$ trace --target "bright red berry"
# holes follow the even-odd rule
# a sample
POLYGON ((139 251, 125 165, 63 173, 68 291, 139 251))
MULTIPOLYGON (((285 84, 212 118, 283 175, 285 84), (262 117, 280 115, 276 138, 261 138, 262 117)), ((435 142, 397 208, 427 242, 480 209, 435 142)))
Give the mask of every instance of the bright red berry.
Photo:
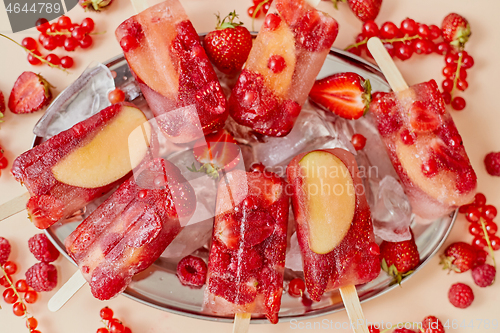
POLYGON ((369 38, 378 36, 379 32, 379 29, 377 25, 374 21, 370 20, 370 21, 365 22, 362 27, 362 33, 365 37, 369 38))
POLYGON ((31 304, 35 303, 37 299, 37 293, 35 291, 29 290, 31 291, 27 291, 24 296, 24 299, 26 303, 31 304))
POLYGON ((56 287, 57 283, 57 272, 56 268, 51 264, 41 262, 36 264, 29 268, 26 272, 26 281, 28 285, 38 292, 46 291, 50 291, 56 287))
POLYGON ((464 98, 460 97, 456 97, 452 100, 451 104, 454 110, 459 111, 464 109, 466 105, 464 98))
POLYGON ((271 13, 267 15, 264 21, 264 27, 269 30, 272 31, 276 29, 280 24, 282 20, 281 19, 277 14, 271 13))
POLYGON ((112 309, 108 307, 104 307, 104 308, 100 310, 100 317, 104 320, 111 320, 113 318, 113 314, 114 314, 112 309))
POLYGON ((304 293, 306 288, 305 283, 302 279, 298 278, 294 278, 296 279, 291 280, 289 284, 288 292, 291 296, 296 297, 302 297, 304 293))
POLYGON ((365 137, 361 134, 354 134, 351 140, 351 142, 354 147, 356 151, 361 150, 365 147, 366 143, 366 137, 365 137))
POLYGON ((37 49, 37 45, 36 40, 31 37, 27 37, 23 39, 21 44, 29 50, 31 50, 32 51, 37 49))
POLYGON ((83 28, 86 33, 89 33, 93 31, 95 24, 93 20, 91 18, 87 17, 88 18, 83 19, 80 26, 83 28))
MULTIPOLYGON (((28 61, 31 65, 38 65, 42 63, 40 59, 36 57, 31 53, 29 53, 27 57, 28 61)), ((32 52, 37 56, 41 56, 41 53, 37 50, 36 50, 32 52)))
POLYGON ((457 283, 452 285, 449 291, 448 296, 450 303, 454 306, 458 308, 465 308, 469 307, 472 303, 474 299, 474 295, 472 289, 467 285, 463 283, 457 283))
POLYGON ((31 317, 26 320, 26 326, 31 330, 37 329, 36 328, 39 322, 33 317, 31 317))
POLYGON ((64 49, 67 51, 71 51, 75 50, 75 49, 79 44, 79 43, 76 39, 72 37, 69 37, 65 39, 64 45, 64 49))
POLYGON ((423 332, 421 333, 445 333, 445 330, 443 325, 439 319, 434 316, 426 316, 422 321, 422 328, 423 332))
POLYGON ((440 37, 441 35, 441 30, 438 26, 434 25, 430 25, 429 27, 430 31, 429 38, 432 40, 434 40, 440 37))
POLYGON ((452 93, 451 92, 453 89, 453 81, 450 79, 445 79, 442 83, 442 85, 443 91, 452 93))
POLYGON ((43 41, 43 46, 45 49, 50 51, 54 50, 57 46, 55 38, 51 36, 47 36, 43 41))
POLYGON ((481 236, 477 236, 473 238, 472 244, 473 246, 478 249, 482 249, 486 247, 488 245, 485 239, 481 236))
POLYGON ((62 15, 64 16, 59 17, 58 21, 57 22, 57 26, 59 29, 60 30, 68 30, 72 23, 70 18, 66 16, 62 15))
POLYGON ((109 330, 106 328, 100 328, 95 332, 98 333, 109 333, 109 330))
POLYGON ((21 302, 18 302, 13 305, 13 313, 17 316, 24 316, 25 312, 26 312, 26 308, 25 304, 21 302))
POLYGON ((475 283, 477 285, 480 287, 487 287, 493 284, 496 274, 496 270, 494 266, 488 264, 484 264, 474 268, 472 271, 472 276, 475 283))
POLYGON ((496 251, 500 249, 500 237, 494 235, 490 237, 490 243, 493 250, 496 251))
POLYGON ((71 36, 77 40, 80 41, 82 41, 86 35, 86 30, 83 28, 79 26, 80 27, 75 27, 71 33, 71 36))
POLYGON ((412 36, 416 35, 418 30, 418 26, 416 22, 413 19, 407 18, 401 22, 400 31, 405 35, 412 36))
POLYGON ((121 89, 117 88, 113 90, 108 94, 108 99, 112 105, 113 104, 114 104, 122 102, 125 100, 125 94, 121 89))
POLYGON ((93 41, 91 36, 87 34, 87 35, 84 36, 82 40, 80 40, 79 45, 80 43, 80 47, 84 49, 90 47, 92 45, 93 41))
POLYGON ((419 24, 417 32, 418 35, 423 38, 429 38, 430 36, 430 31, 429 27, 425 24, 419 24))
POLYGON ((447 104, 450 104, 452 99, 452 97, 450 93, 448 92, 443 92, 442 94, 444 102, 447 104))
POLYGON ((14 304, 18 299, 18 297, 15 292, 12 288, 7 288, 9 289, 4 290, 3 295, 4 301, 8 304, 14 304))
POLYGON ((14 262, 10 261, 8 261, 3 264, 4 271, 5 269, 6 274, 11 275, 13 275, 17 270, 17 266, 14 262))
POLYGON ((29 287, 24 279, 20 279, 22 280, 18 280, 15 284, 16 290, 19 292, 24 292, 28 291, 29 287))
POLYGON ((398 27, 392 22, 386 22, 381 26, 380 31, 380 36, 384 39, 392 39, 396 37, 398 35, 399 31, 398 27))
POLYGON ((33 235, 28 241, 29 251, 34 255, 37 260, 44 262, 52 262, 56 260, 59 256, 59 252, 56 247, 52 244, 46 235, 42 233, 33 235))
POLYGON ((441 55, 444 55, 450 52, 451 48, 451 46, 446 42, 441 42, 436 45, 435 52, 441 55))
POLYGON ((123 333, 124 329, 124 328, 123 324, 117 321, 111 321, 109 325, 109 329, 110 333, 123 333))
POLYGON ((60 62, 62 67, 67 69, 72 67, 74 63, 73 58, 72 58, 68 56, 63 56, 65 57, 62 57, 60 62))
POLYGON ((35 24, 36 25, 36 29, 40 32, 44 33, 50 26, 50 24, 47 19, 43 18, 41 18, 37 20, 35 24))
POLYGON ((474 62, 473 57, 472 57, 468 55, 462 59, 462 67, 465 69, 471 68, 474 64, 474 62))
POLYGON ((57 55, 50 53, 52 54, 48 54, 45 58, 48 62, 54 65, 58 66, 60 63, 60 59, 57 55))

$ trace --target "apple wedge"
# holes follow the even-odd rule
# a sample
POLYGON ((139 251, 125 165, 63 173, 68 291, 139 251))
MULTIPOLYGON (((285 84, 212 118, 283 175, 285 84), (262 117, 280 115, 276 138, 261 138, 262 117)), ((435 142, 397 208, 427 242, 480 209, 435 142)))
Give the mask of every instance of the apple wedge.
POLYGON ((345 237, 351 225, 354 216, 356 195, 351 175, 347 167, 337 156, 325 151, 314 151, 305 155, 299 162, 303 179, 303 189, 305 196, 305 206, 308 214, 309 242, 310 249, 317 254, 323 254, 331 252, 345 237))
POLYGON ((59 181, 69 185, 86 188, 98 188, 111 183, 123 177, 139 164, 145 156, 148 150, 151 137, 151 128, 146 117, 141 110, 130 106, 121 106, 122 110, 96 135, 86 144, 77 148, 59 161, 52 169, 54 177, 59 181))

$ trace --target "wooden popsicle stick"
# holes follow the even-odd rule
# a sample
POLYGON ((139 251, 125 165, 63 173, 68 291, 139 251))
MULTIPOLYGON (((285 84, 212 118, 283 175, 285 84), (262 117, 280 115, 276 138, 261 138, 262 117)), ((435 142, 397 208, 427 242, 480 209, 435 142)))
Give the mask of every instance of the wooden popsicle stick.
POLYGON ((143 11, 149 7, 147 1, 145 0, 131 0, 132 6, 133 4, 134 9, 137 14, 143 11))
POLYGON ((233 327, 233 333, 246 333, 248 332, 251 315, 250 313, 236 313, 235 316, 233 327))
POLYGON ((87 282, 79 270, 74 273, 72 277, 52 296, 48 303, 48 309, 52 312, 56 312, 80 289, 87 282))
POLYGON ((316 8, 319 4, 322 1, 320 0, 306 0, 306 2, 308 2, 312 7, 316 8))
POLYGON ((21 195, 1 205, 0 206, 0 221, 1 221, 26 209, 26 204, 30 197, 30 193, 26 192, 21 195))
POLYGON ((354 285, 350 285, 345 287, 340 288, 340 293, 354 332, 357 333, 369 333, 359 299, 356 289, 354 285))
POLYGON ((408 89, 408 86, 392 59, 379 38, 373 37, 368 40, 367 46, 371 54, 375 60, 382 71, 393 91, 397 92, 408 89))

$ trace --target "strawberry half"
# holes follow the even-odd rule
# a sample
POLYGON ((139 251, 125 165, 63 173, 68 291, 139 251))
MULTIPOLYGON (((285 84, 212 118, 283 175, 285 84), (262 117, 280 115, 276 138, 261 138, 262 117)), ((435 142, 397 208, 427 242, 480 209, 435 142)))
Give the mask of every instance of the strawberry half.
POLYGON ((42 76, 32 72, 26 71, 21 74, 16 81, 10 95, 8 104, 9 108, 13 113, 18 114, 31 113, 39 110, 45 106, 48 105, 51 100, 52 96, 50 89, 50 85, 42 76))
POLYGON ((458 14, 454 13, 450 13, 443 19, 442 26, 442 35, 444 40, 454 46, 461 47, 467 42, 471 34, 470 26, 467 20, 462 16, 458 14))
POLYGON ((368 111, 369 106, 371 99, 371 87, 370 82, 359 75, 350 71, 345 73, 338 73, 316 81, 309 94, 310 99, 317 104, 346 119, 358 119, 368 111))
POLYGON ((246 61, 250 52, 252 45, 252 37, 248 29, 242 26, 242 22, 237 23, 232 21, 239 16, 233 11, 221 21, 220 16, 216 14, 218 22, 215 30, 208 33, 204 40, 204 46, 208 57, 213 64, 222 72, 226 74, 234 74, 238 72, 246 61))
POLYGON ((422 102, 417 101, 412 104, 409 111, 410 115, 410 124, 412 128, 417 132, 428 132, 433 131, 439 127, 440 121, 438 116, 427 108, 425 106, 422 102))

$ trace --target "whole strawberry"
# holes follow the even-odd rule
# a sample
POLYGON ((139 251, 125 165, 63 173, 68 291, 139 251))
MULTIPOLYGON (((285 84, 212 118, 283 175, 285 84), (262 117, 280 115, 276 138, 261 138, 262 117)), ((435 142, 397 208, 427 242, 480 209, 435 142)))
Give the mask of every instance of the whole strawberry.
POLYGON ((394 277, 396 283, 400 283, 403 277, 412 273, 413 269, 417 267, 420 261, 419 252, 412 232, 412 236, 410 240, 398 242, 391 242, 383 241, 380 246, 380 251, 382 259, 382 269, 390 275, 394 277))
POLYGON ((243 27, 241 22, 237 23, 233 22, 238 16, 236 12, 232 12, 221 21, 220 16, 216 14, 218 22, 215 30, 208 33, 205 38, 204 45, 206 52, 211 62, 222 72, 226 74, 233 74, 239 71, 248 58, 252 45, 252 37, 247 28, 243 27))
MULTIPOLYGON (((347 0, 349 6, 353 12, 360 20, 364 22, 374 20, 378 15, 382 4, 382 0, 347 0)), ((337 2, 339 1, 346 2, 346 0, 332 0, 334 4, 335 8, 337 8, 337 2)))
POLYGON ((52 96, 50 89, 50 85, 42 76, 32 72, 26 71, 21 74, 16 81, 10 95, 8 104, 9 108, 12 112, 17 114, 30 113, 37 111, 50 103, 52 96))
POLYGON ((114 1, 112 0, 79 0, 78 2, 81 7, 85 9, 85 11, 100 11, 107 8, 114 1))
POLYGON ((444 40, 454 46, 461 47, 467 42, 471 34, 470 26, 468 22, 464 17, 460 15, 455 13, 451 13, 446 16, 443 20, 441 30, 442 28, 442 35, 444 40))
POLYGON ((458 273, 462 273, 471 269, 473 266, 476 259, 476 251, 471 245, 464 242, 457 242, 448 246, 444 252, 444 254, 441 258, 440 264, 443 264, 443 269, 447 269, 452 270, 458 273))

